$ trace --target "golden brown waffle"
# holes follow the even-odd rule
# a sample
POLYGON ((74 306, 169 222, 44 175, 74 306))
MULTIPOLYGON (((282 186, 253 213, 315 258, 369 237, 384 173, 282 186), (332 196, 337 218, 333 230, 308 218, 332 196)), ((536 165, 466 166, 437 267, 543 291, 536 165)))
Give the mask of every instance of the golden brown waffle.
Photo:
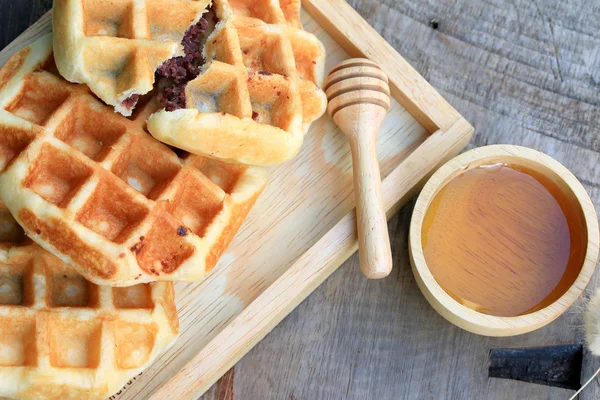
POLYGON ((325 57, 324 47, 315 36, 302 30, 300 22, 300 1, 280 0, 214 0, 213 9, 219 21, 204 45, 203 54, 207 61, 198 77, 187 84, 185 91, 185 108, 172 111, 163 110, 151 116, 148 122, 148 129, 152 135, 161 141, 192 153, 254 165, 272 165, 291 159, 300 149, 304 134, 312 122, 324 113, 327 99, 318 85, 322 82, 325 57))
POLYGON ((98 97, 124 115, 130 115, 138 95, 150 92, 153 87, 155 70, 166 60, 183 54, 183 48, 180 43, 187 29, 199 21, 211 0, 54 0, 53 27, 55 42, 55 55, 58 68, 63 77, 72 82, 87 84, 98 97))
POLYGON ((104 399, 122 388, 126 382, 136 376, 170 345, 178 335, 179 329, 171 282, 143 284, 125 288, 100 287, 92 284, 42 248, 23 237, 23 232, 5 208, 0 203, 0 226, 11 227, 1 238, 0 251, 0 395, 18 399, 57 400, 74 399, 104 399))
POLYGON ((171 149, 152 138, 144 129, 144 116, 129 120, 102 104, 82 85, 69 84, 58 76, 52 62, 52 39, 50 34, 16 54, 0 71, 0 196, 16 219, 34 241, 72 266, 93 283, 123 286, 152 281, 198 280, 211 270, 239 228, 266 183, 266 171, 261 168, 230 164, 196 156, 180 157, 171 149))

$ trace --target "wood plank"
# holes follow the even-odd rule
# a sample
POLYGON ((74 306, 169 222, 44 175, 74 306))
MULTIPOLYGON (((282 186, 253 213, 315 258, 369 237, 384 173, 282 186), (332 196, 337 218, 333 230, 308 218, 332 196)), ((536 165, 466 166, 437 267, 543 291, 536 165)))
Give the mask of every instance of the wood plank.
MULTIPOLYGON (((534 346, 583 342, 582 313, 586 299, 598 285, 599 274, 595 274, 583 297, 560 318, 541 330, 512 338, 484 338, 464 332, 448 323, 431 308, 418 290, 410 269, 406 242, 412 207, 411 203, 389 222, 394 264, 393 276, 381 282, 368 282, 358 271, 358 259, 355 255, 336 272, 236 365, 235 398, 334 399, 413 399, 567 399, 574 392, 531 384, 487 378, 487 355, 490 348, 534 346)), ((355 9, 464 116, 477 128, 471 147, 497 143, 520 144, 540 149, 565 164, 583 182, 598 211, 600 207, 598 156, 600 109, 598 98, 600 75, 600 3, 592 0, 536 0, 544 17, 540 17, 533 2, 518 0, 464 0, 458 1, 422 0, 349 0, 355 9), (552 19, 563 79, 558 78, 548 18, 552 19), (439 30, 432 29, 430 21, 435 18, 439 23, 439 30)), ((600 359, 585 353, 582 378, 588 378, 600 364, 600 359)), ((593 382, 578 398, 595 399, 600 398, 600 386, 593 382)))
POLYGON ((472 144, 476 146, 495 143, 508 143, 529 146, 545 152, 561 161, 591 188, 600 185, 600 95, 600 3, 592 0, 535 0, 493 0, 482 2, 474 0, 455 2, 407 0, 398 1, 350 0, 351 5, 410 63, 477 128, 472 144), (431 19, 437 19, 439 26, 437 30, 430 28, 431 19))

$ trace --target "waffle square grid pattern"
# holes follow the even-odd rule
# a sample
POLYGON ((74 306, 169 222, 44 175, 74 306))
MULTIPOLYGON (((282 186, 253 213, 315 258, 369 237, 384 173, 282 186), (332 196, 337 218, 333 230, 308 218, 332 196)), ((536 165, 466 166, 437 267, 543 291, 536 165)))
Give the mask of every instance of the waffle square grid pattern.
POLYGON ((3 243, 0 258, 0 395, 19 398, 103 399, 120 389, 126 382, 141 371, 170 345, 179 333, 178 319, 173 298, 173 287, 171 282, 144 284, 123 288, 114 288, 92 284, 49 253, 32 243, 21 245, 3 243), (52 376, 52 382, 48 382, 48 376, 52 376))
POLYGON ((243 1, 239 0, 215 0, 210 13, 214 13, 217 23, 204 45, 203 54, 206 61, 199 76, 188 83, 185 89, 185 109, 172 111, 162 110, 150 117, 147 127, 151 134, 161 141, 196 154, 208 154, 215 157, 256 165, 276 164, 293 158, 299 150, 305 134, 311 123, 324 113, 327 99, 319 86, 322 82, 325 56, 324 46, 315 36, 302 30, 300 20, 300 1, 272 0, 243 1))
POLYGON ((160 280, 197 281, 213 267, 231 240, 266 183, 266 171, 261 168, 231 164, 196 156, 178 156, 176 152, 153 139, 144 129, 145 118, 157 105, 152 101, 140 107, 133 121, 120 116, 94 98, 85 86, 68 84, 58 76, 53 65, 51 39, 49 35, 17 54, 0 72, 0 194, 11 212, 33 240, 74 267, 85 277, 95 283, 123 286, 160 280))
POLYGON ((57 42, 57 61, 60 72, 68 81, 87 84, 98 97, 124 115, 129 116, 137 101, 138 97, 151 91, 154 84, 154 71, 166 60, 183 54, 183 49, 180 43, 184 34, 190 25, 196 24, 206 9, 210 0, 57 0, 54 3, 54 17, 53 29, 57 42))

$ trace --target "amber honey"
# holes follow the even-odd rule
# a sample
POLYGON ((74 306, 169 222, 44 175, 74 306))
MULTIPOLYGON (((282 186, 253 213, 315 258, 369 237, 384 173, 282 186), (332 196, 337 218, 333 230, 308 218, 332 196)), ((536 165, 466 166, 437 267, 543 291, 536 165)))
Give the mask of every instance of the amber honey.
POLYGON ((494 164, 470 169, 450 181, 435 196, 425 215, 422 231, 422 243, 426 263, 439 285, 457 301, 479 312, 497 316, 517 316, 533 312, 551 304, 564 294, 577 278, 583 264, 587 243, 587 231, 583 213, 572 192, 535 170, 516 165, 494 164))

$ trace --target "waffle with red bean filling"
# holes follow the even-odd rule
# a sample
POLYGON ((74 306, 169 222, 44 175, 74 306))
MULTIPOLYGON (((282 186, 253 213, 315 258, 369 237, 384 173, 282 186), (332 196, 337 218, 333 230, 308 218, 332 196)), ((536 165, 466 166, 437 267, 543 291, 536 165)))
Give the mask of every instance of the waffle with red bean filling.
POLYGON ((71 82, 87 84, 98 97, 124 115, 129 117, 140 96, 153 90, 155 72, 166 60, 185 54, 181 42, 186 34, 198 35, 206 26, 206 20, 201 19, 211 0, 54 0, 53 15, 54 46, 57 65, 61 75, 71 82))
POLYGON ((204 63, 198 76, 189 82, 185 80, 176 85, 167 85, 167 91, 164 95, 165 109, 149 117, 148 126, 150 133, 160 141, 196 154, 254 165, 274 165, 293 158, 299 150, 310 124, 324 113, 327 99, 319 86, 322 82, 325 57, 324 46, 315 36, 303 30, 300 21, 300 0, 215 0, 207 16, 210 33, 202 49, 204 63))

